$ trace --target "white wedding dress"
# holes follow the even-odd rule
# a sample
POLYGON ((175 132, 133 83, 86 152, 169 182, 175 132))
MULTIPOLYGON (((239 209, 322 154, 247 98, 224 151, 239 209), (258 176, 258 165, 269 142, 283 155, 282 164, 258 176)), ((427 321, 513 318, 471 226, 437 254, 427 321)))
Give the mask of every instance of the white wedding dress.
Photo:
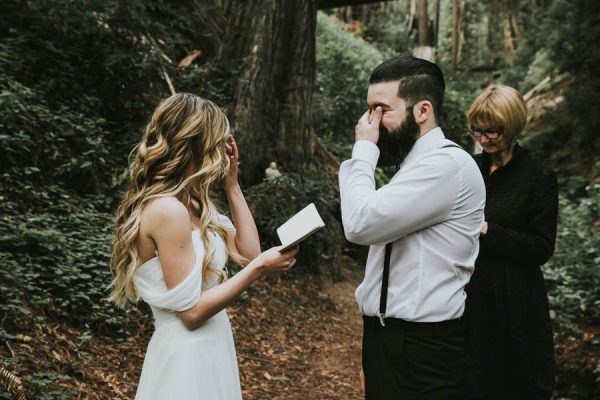
MULTIPOLYGON (((203 284, 201 271, 204 249, 199 230, 193 230, 192 236, 196 259, 193 269, 185 279, 171 290, 167 290, 158 256, 140 265, 134 278, 135 285, 142 299, 150 305, 154 316, 155 330, 148 346, 136 395, 137 400, 242 400, 236 355, 230 323, 225 310, 220 312, 193 331, 188 330, 177 316, 177 312, 189 309, 199 301, 201 290, 205 290, 217 284, 217 279, 214 275, 203 284)), ((227 258, 224 242, 217 234, 210 234, 216 249, 213 261, 214 268, 224 268, 227 258)), ((221 222, 229 229, 234 229, 229 218, 220 215, 221 222)))

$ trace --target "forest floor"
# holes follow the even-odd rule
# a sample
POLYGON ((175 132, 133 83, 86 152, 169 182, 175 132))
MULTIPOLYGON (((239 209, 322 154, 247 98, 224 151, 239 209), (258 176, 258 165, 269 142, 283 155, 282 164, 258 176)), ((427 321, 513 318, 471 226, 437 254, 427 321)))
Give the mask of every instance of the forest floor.
POLYGON ((342 268, 342 278, 339 282, 325 281, 318 283, 312 279, 302 283, 297 281, 290 284, 285 279, 268 287, 275 292, 272 296, 259 297, 255 295, 250 304, 234 308, 230 313, 233 322, 241 374, 242 389, 246 400, 274 399, 349 400, 360 399, 362 392, 360 386, 362 320, 354 299, 355 288, 362 278, 362 270, 355 267, 342 268))
MULTIPOLYGON (((354 400, 362 398, 359 375, 360 371, 362 323, 354 298, 354 290, 362 278, 362 266, 345 256, 340 280, 334 282, 305 274, 300 270, 281 277, 273 277, 255 284, 228 309, 236 344, 244 400, 354 400)), ((35 395, 26 398, 47 399, 130 399, 134 397, 146 347, 152 333, 152 322, 148 319, 143 322, 131 320, 131 339, 117 341, 109 335, 92 335, 89 331, 58 324, 42 324, 0 347, 0 354, 7 369, 24 378, 23 383, 28 392, 35 386, 35 395), (46 381, 49 390, 40 391, 46 381)), ((593 353, 592 341, 600 337, 599 327, 588 327, 580 340, 557 337, 557 358, 559 371, 559 387, 563 395, 557 399, 588 399, 596 384, 592 371, 599 357, 593 353)))
MULTIPOLYGON (((272 277, 256 283, 228 309, 236 345, 244 400, 352 400, 362 398, 359 380, 362 322, 354 298, 355 287, 362 277, 362 270, 346 257, 348 267, 343 268, 340 281, 321 280, 300 270, 281 277, 272 277)), ((128 329, 132 335, 130 339, 117 341, 109 335, 91 335, 89 331, 60 324, 41 324, 0 347, 0 354, 7 369, 21 377, 29 398, 44 399, 133 399, 143 361, 144 353, 152 332, 151 320, 141 322, 132 320, 128 329), (40 391, 46 384, 48 391, 40 391)))

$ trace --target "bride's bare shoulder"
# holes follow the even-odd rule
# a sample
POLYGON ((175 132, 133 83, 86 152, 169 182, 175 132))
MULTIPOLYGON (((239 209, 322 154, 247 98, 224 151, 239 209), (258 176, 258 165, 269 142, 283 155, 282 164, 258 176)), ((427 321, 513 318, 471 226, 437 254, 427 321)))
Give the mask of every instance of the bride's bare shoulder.
POLYGON ((145 233, 150 234, 157 229, 168 227, 172 229, 179 227, 186 230, 190 230, 190 216, 188 211, 184 204, 174 197, 162 197, 151 200, 144 208, 141 215, 141 228, 145 233))

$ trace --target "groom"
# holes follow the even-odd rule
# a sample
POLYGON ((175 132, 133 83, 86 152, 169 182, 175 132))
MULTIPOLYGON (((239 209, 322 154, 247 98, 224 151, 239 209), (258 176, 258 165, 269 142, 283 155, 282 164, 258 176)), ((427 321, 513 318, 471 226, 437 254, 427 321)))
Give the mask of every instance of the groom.
POLYGON ((385 61, 372 72, 369 82, 367 101, 369 109, 357 122, 352 157, 341 164, 339 174, 342 219, 346 238, 351 242, 370 246, 364 279, 356 291, 356 299, 363 316, 363 367, 367 400, 426 399, 464 399, 467 367, 462 322, 465 299, 464 287, 470 279, 478 252, 478 236, 484 220, 485 190, 483 180, 472 157, 446 138, 437 123, 441 114, 445 84, 443 74, 436 64, 420 59, 402 56, 385 61), (374 170, 379 160, 396 164, 397 171, 388 184, 375 190, 374 170))

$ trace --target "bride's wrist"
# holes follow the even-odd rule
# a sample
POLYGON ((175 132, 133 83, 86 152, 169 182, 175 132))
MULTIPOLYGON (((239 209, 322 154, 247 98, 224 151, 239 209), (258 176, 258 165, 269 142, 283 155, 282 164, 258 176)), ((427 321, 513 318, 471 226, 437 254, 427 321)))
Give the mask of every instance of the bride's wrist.
POLYGON ((224 189, 225 193, 229 196, 239 195, 242 194, 241 188, 239 184, 239 183, 236 182, 235 184, 224 185, 224 189))

